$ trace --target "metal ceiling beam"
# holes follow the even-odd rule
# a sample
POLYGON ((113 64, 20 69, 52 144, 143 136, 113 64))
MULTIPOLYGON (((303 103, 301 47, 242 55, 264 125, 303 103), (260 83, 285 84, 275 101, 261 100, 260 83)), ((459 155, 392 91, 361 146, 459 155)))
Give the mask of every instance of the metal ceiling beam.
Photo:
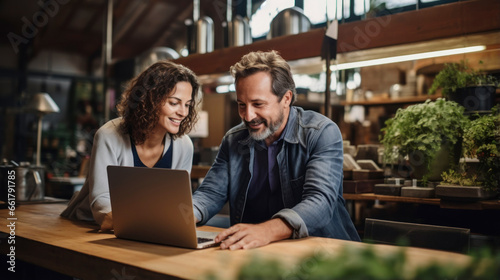
MULTIPOLYGON (((131 32, 138 24, 138 20, 146 16, 147 11, 149 11, 148 7, 152 3, 149 1, 135 1, 135 3, 130 4, 130 1, 128 6, 133 5, 132 13, 124 14, 121 17, 125 18, 121 22, 117 22, 116 28, 115 29, 115 33, 113 37, 113 43, 115 44, 122 40, 126 34, 130 34, 131 32)), ((126 1, 122 1, 121 4, 126 3, 126 1)))
POLYGON ((108 68, 111 62, 112 56, 112 48, 113 12, 113 0, 107 0, 107 7, 105 11, 105 18, 103 26, 103 53, 102 55, 103 79, 104 103, 104 121, 108 121, 110 118, 110 98, 108 90, 108 68))
POLYGON ((175 28, 175 23, 181 23, 177 26, 182 26, 187 38, 187 29, 183 22, 188 18, 191 18, 192 15, 193 5, 192 1, 183 1, 183 5, 178 8, 177 17, 171 19, 165 22, 162 29, 157 32, 153 38, 159 38, 152 42, 151 47, 160 46, 164 46, 170 37, 176 38, 179 36, 172 36, 179 33, 179 27, 175 28))

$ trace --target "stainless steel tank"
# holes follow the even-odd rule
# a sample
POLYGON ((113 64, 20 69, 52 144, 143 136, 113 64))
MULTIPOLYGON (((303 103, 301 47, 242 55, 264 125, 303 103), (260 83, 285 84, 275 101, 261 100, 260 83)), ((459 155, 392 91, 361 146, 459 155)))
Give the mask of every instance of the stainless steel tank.
POLYGON ((214 24, 212 19, 208 16, 200 17, 196 23, 196 53, 208 53, 214 51, 214 24))
POLYGON ((134 72, 136 76, 153 64, 159 61, 164 60, 170 60, 179 58, 180 56, 175 50, 167 47, 155 47, 149 50, 148 50, 135 58, 135 63, 134 72))
POLYGON ((270 30, 267 36, 268 39, 273 38, 280 36, 300 33, 309 31, 311 27, 311 22, 299 7, 292 7, 283 10, 276 15, 271 22, 270 30))
POLYGON ((228 36, 228 47, 248 45, 252 43, 251 31, 249 22, 248 18, 240 16, 241 15, 236 15, 228 24, 227 28, 228 36))

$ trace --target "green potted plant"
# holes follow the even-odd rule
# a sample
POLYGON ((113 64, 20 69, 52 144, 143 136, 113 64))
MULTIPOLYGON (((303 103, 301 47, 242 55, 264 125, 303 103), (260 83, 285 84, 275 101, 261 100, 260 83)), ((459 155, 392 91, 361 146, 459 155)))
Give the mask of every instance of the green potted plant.
POLYGON ((500 187, 500 115, 497 111, 497 108, 493 108, 492 114, 481 116, 472 121, 464 130, 463 145, 463 160, 457 168, 449 170, 441 175, 443 180, 437 189, 437 195, 444 196, 478 198, 489 198, 498 195, 500 187), (451 192, 452 187, 455 191, 451 192))
MULTIPOLYGON (((500 272, 500 254, 493 251, 489 248, 483 248, 479 251, 474 251, 470 256, 470 262, 462 265, 451 263, 441 262, 434 260, 416 265, 408 257, 407 249, 403 247, 398 250, 389 250, 384 254, 372 247, 342 246, 333 254, 320 251, 304 257, 292 266, 281 260, 256 256, 249 261, 242 264, 235 279, 243 280, 250 279, 331 279, 370 279, 375 280, 398 279, 404 280, 421 279, 485 279, 497 280, 500 272)), ((211 272, 206 278, 215 280, 222 278, 211 272)))
POLYGON ((460 159, 460 146, 464 128, 469 120, 463 114, 464 108, 453 102, 439 98, 434 101, 428 100, 423 103, 410 106, 404 109, 399 108, 394 117, 386 121, 386 126, 381 130, 380 141, 384 148, 384 161, 392 163, 396 161, 408 162, 412 169, 411 178, 422 179, 424 187, 428 180, 435 181, 441 181, 441 173, 460 159))
POLYGON ((482 71, 471 68, 466 61, 463 60, 459 63, 449 63, 445 64, 443 69, 437 74, 428 93, 433 94, 440 88, 443 97, 449 100, 457 102, 466 108, 466 112, 475 111, 488 111, 495 105, 495 94, 498 83, 497 78, 482 71))

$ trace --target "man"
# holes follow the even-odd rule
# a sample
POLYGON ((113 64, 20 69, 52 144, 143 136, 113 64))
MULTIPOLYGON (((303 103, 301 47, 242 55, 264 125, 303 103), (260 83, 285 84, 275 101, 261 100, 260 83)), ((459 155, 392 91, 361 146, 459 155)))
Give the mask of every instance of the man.
POLYGON ((274 51, 269 52, 253 52, 246 55, 230 69, 235 81, 238 110, 243 123, 228 131, 222 141, 216 160, 202 183, 193 195, 194 211, 198 223, 204 224, 229 201, 231 227, 220 233, 216 239, 222 249, 245 249, 263 246, 274 241, 290 238, 301 238, 309 236, 318 236, 360 241, 359 237, 347 212, 342 194, 343 170, 343 148, 341 134, 336 124, 321 114, 292 106, 296 92, 290 68, 286 61, 274 51))

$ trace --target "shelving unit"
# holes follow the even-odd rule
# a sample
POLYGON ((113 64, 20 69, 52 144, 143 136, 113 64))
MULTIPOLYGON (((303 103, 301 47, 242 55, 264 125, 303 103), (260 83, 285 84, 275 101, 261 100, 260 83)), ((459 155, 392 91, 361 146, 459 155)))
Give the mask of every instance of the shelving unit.
POLYGON ((418 103, 426 101, 428 99, 435 100, 442 96, 439 94, 435 94, 433 95, 424 95, 408 97, 404 97, 391 99, 386 99, 388 98, 374 100, 354 101, 349 102, 347 101, 342 101, 340 104, 343 106, 359 105, 366 106, 375 106, 395 104, 407 104, 418 103))
POLYGON ((401 196, 379 195, 372 193, 364 193, 360 194, 344 193, 343 196, 346 200, 363 201, 375 201, 375 200, 387 202, 408 203, 424 204, 433 205, 438 205, 442 208, 447 209, 478 210, 500 210, 500 200, 497 199, 495 200, 473 201, 469 202, 457 202, 442 200, 439 198, 425 198, 407 197, 401 196))
MULTIPOLYGON (((488 46, 498 49, 499 43, 495 40, 491 43, 491 37, 498 34, 500 30, 500 0, 472 0, 443 5, 347 23, 343 23, 339 25, 337 50, 339 63, 426 51, 458 46, 462 47, 466 44, 475 44, 477 39, 486 41, 488 46)), ((213 81, 222 75, 227 75, 230 67, 250 51, 263 51, 274 50, 279 51, 283 58, 290 62, 321 63, 319 59, 325 31, 323 27, 299 34, 283 36, 265 40, 257 41, 248 45, 218 49, 212 52, 203 54, 193 54, 173 61, 187 66, 202 78, 213 81)), ((423 102, 429 98, 436 99, 438 95, 422 95, 406 98, 370 100, 353 102, 345 101, 333 105, 335 115, 330 117, 337 122, 344 117, 344 106, 357 105, 363 105, 367 111, 377 106, 386 107, 389 115, 403 105, 423 102)), ((324 102, 310 102, 306 100, 298 100, 296 105, 324 113, 324 102)), ((220 115, 221 103, 217 106, 204 108, 211 114, 220 115)), ((223 134, 210 131, 214 143, 222 139, 223 134)), ((227 113, 224 118, 232 118, 227 113)))
MULTIPOLYGON (((500 1, 494 0, 474 0, 448 4, 412 11, 348 23, 339 24, 337 52, 344 53, 421 42, 500 30, 500 1)), ((289 61, 320 56, 321 48, 325 30, 321 28, 294 35, 283 36, 267 40, 259 41, 249 45, 219 49, 210 53, 200 54, 193 54, 173 61, 187 66, 199 75, 226 73, 231 65, 238 61, 243 55, 251 51, 257 51, 278 50, 285 59, 289 61)))

